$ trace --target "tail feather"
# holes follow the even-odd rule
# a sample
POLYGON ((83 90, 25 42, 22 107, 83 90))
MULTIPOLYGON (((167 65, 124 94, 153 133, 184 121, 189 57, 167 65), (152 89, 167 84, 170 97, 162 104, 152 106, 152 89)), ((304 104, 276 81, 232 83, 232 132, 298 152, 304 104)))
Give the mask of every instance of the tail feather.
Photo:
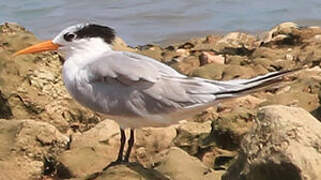
POLYGON ((250 79, 244 80, 235 80, 227 81, 223 82, 227 88, 221 91, 214 93, 214 94, 218 100, 221 99, 225 99, 237 97, 248 94, 252 93, 266 89, 283 81, 283 77, 287 75, 292 74, 302 69, 300 68, 301 69, 296 69, 284 71, 274 72, 270 73, 250 79))

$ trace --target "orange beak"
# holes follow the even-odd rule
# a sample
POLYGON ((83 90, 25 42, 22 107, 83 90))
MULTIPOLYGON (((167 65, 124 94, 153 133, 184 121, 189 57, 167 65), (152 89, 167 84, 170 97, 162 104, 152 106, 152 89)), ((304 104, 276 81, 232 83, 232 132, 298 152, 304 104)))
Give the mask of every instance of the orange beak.
POLYGON ((43 42, 42 42, 31 46, 21 50, 13 54, 13 56, 17 56, 23 54, 27 54, 40 52, 52 50, 57 50, 59 46, 51 41, 51 40, 43 42))

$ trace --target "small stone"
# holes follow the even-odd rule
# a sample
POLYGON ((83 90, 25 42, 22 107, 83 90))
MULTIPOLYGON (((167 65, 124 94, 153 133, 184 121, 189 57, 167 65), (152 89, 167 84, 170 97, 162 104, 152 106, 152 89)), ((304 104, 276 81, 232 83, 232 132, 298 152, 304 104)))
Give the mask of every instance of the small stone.
POLYGON ((190 54, 188 50, 180 48, 181 49, 177 49, 176 52, 178 56, 185 56, 185 57, 189 55, 190 54))
POLYGON ((202 53, 199 58, 200 62, 201 67, 202 66, 208 64, 214 63, 219 64, 225 64, 225 58, 221 55, 215 55, 215 53, 213 52, 202 52, 202 53))
POLYGON ((295 60, 294 59, 294 56, 290 54, 286 54, 285 59, 291 61, 295 60))

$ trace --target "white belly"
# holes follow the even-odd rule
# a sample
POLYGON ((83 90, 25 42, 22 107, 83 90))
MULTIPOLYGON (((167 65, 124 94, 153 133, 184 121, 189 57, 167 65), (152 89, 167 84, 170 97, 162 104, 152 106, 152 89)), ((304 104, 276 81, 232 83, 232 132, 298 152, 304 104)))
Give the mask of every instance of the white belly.
POLYGON ((124 128, 130 127, 131 128, 147 127, 151 126, 156 127, 166 126, 177 123, 179 121, 187 117, 190 117, 206 107, 198 107, 190 109, 175 107, 168 103, 164 103, 133 88, 122 84, 115 80, 115 82, 89 82, 87 72, 76 68, 72 69, 68 68, 66 72, 65 63, 63 71, 63 78, 65 86, 72 97, 82 105, 96 112, 106 115, 107 117, 116 121, 124 128))

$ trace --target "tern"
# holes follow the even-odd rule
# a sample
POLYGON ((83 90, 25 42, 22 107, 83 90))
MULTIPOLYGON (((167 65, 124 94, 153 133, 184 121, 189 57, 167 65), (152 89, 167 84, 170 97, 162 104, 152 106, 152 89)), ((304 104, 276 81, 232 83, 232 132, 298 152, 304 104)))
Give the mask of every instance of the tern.
POLYGON ((116 163, 128 162, 131 151, 134 144, 134 129, 144 127, 162 127, 167 126, 194 115, 201 111, 214 105, 223 100, 241 96, 258 91, 278 82, 282 81, 282 77, 294 71, 293 70, 274 72, 248 79, 239 79, 224 81, 211 80, 195 77, 189 77, 179 73, 172 68, 156 60, 136 53, 113 50, 114 41, 116 37, 115 32, 112 28, 96 24, 85 23, 72 26, 65 29, 57 35, 54 39, 37 44, 16 52, 14 56, 31 53, 53 50, 57 50, 65 59, 62 69, 63 80, 66 88, 73 98, 82 105, 96 112, 101 113, 114 120, 120 125, 120 146, 118 156, 116 163), (128 148, 124 157, 124 147, 126 140, 124 129, 130 127, 130 137, 128 141, 128 148))

